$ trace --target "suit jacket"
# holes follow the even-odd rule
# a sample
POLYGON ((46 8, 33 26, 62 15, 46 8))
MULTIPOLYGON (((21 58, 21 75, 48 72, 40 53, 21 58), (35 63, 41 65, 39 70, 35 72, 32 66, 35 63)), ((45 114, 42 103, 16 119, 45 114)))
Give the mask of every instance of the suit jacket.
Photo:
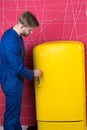
POLYGON ((28 69, 24 67, 24 43, 21 36, 19 36, 16 32, 16 31, 11 28, 12 29, 8 29, 3 35, 1 39, 0 48, 0 83, 2 84, 2 88, 4 92, 12 92, 10 91, 15 92, 13 91, 20 92, 23 88, 23 79, 26 78, 29 80, 32 80, 33 79, 33 75, 34 75, 33 71, 28 69))

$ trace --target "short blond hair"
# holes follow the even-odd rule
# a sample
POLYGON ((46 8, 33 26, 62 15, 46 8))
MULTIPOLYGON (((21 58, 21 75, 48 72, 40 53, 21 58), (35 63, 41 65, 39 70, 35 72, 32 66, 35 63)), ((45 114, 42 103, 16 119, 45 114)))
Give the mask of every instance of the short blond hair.
POLYGON ((27 11, 23 12, 20 16, 19 14, 18 21, 19 22, 25 26, 26 27, 38 27, 39 25, 39 23, 37 19, 31 12, 27 11))

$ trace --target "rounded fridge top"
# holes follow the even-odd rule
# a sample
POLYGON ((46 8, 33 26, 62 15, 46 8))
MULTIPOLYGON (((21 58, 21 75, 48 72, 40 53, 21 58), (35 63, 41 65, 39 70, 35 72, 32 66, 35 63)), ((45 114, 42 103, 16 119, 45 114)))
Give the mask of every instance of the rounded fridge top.
POLYGON ((72 46, 73 44, 73 46, 84 47, 84 46, 83 42, 79 41, 67 40, 60 40, 58 41, 53 41, 45 42, 37 45, 32 49, 39 48, 37 49, 42 48, 43 48, 47 47, 45 48, 50 47, 58 47, 62 45, 63 46, 67 46, 68 43, 68 46, 72 46))

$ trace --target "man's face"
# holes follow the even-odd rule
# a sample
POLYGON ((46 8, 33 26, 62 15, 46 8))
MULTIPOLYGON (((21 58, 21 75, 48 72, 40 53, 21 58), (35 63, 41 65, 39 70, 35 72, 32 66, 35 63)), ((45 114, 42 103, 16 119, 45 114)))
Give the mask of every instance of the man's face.
POLYGON ((26 37, 32 33, 34 28, 35 27, 27 27, 23 26, 21 35, 25 36, 26 37))

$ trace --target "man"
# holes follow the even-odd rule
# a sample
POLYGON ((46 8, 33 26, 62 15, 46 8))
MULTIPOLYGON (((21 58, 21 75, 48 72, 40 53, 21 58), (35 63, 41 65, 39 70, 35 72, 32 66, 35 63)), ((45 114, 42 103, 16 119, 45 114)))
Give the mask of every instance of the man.
POLYGON ((1 39, 0 48, 0 82, 2 86, 2 89, 5 95, 6 99, 6 110, 4 116, 4 130, 22 130, 20 123, 20 117, 21 105, 22 95, 24 83, 24 78, 25 78, 32 81, 33 77, 38 77, 41 75, 41 71, 38 69, 30 70, 24 67, 24 43, 22 37, 22 36, 26 36, 25 37, 32 33, 33 29, 34 29, 39 26, 39 25, 38 21, 34 15, 27 11, 23 13, 19 16, 17 24, 11 28, 5 31, 1 39))

